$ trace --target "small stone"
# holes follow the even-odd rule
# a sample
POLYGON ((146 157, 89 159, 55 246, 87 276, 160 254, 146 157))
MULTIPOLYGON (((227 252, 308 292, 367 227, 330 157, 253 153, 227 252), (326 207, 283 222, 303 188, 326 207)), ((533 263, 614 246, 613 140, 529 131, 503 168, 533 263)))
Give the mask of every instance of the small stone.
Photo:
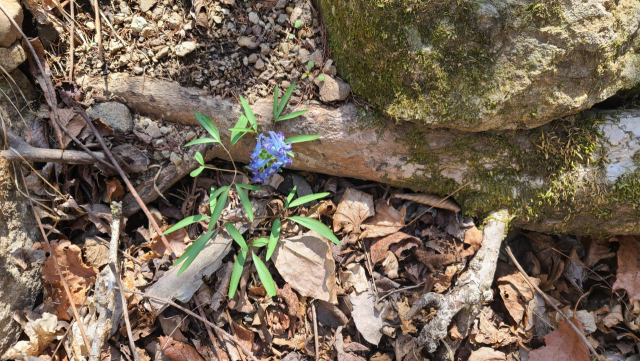
POLYGON ((192 52, 196 49, 196 42, 190 41, 185 41, 177 46, 175 50, 176 55, 180 57, 183 57, 192 52))
POLYGON ((255 25, 251 28, 254 35, 259 36, 262 34, 262 27, 259 25, 255 25))
POLYGON ((171 153, 172 152, 168 150, 165 150, 161 151, 162 156, 165 158, 169 158, 171 153))
POLYGON ((247 57, 245 55, 242 60, 243 64, 245 67, 249 65, 249 62, 247 57))
POLYGON ((169 157, 170 161, 176 165, 177 166, 179 166, 183 161, 182 157, 181 157, 177 154, 175 152, 171 152, 170 156, 169 157))
POLYGON ((270 51, 271 53, 271 49, 269 45, 269 44, 264 43, 260 45, 262 55, 269 55, 270 51))
POLYGON ((153 20, 157 22, 157 21, 161 20, 162 16, 164 12, 164 8, 160 6, 153 9, 151 17, 152 19, 153 20))
POLYGON ((260 44, 260 42, 255 39, 255 37, 242 36, 238 38, 238 45, 250 49, 256 49, 260 44))
POLYGON ((167 55, 169 54, 170 49, 168 46, 164 46, 166 47, 161 48, 156 55, 155 58, 159 60, 163 58, 167 55))
POLYGON ((166 135, 172 132, 173 132, 173 128, 169 126, 164 126, 160 128, 160 132, 164 135, 166 135))
POLYGON ((168 27, 173 30, 175 30, 181 27, 183 21, 182 17, 178 14, 176 13, 172 13, 168 18, 166 22, 167 22, 168 27))
POLYGON ((113 54, 124 47, 124 46, 119 40, 115 39, 111 39, 109 43, 107 48, 110 53, 113 54))
MULTIPOLYGON (((10 47, 16 40, 21 38, 20 32, 14 28, 12 24, 2 11, 0 11, 0 47, 10 47)), ((11 0, 2 0, 1 2, 7 12, 9 17, 15 21, 21 28, 22 26, 24 16, 22 7, 19 1, 11 0)))
POLYGON ((323 54, 321 50, 319 49, 315 51, 310 55, 309 60, 314 62, 314 66, 319 68, 322 65, 323 61, 323 54))
POLYGON ((283 9, 285 8, 288 1, 289 0, 278 0, 275 6, 276 9, 283 9))
POLYGON ((151 137, 155 139, 156 138, 160 138, 162 135, 160 128, 156 122, 151 122, 147 127, 144 132, 151 137))
POLYGON ((20 41, 16 41, 14 44, 7 48, 0 48, 0 66, 2 66, 7 73, 11 72, 15 69, 26 60, 26 54, 22 46, 20 41))
POLYGON ((249 55, 248 59, 248 63, 250 64, 254 64, 256 63, 258 59, 258 55, 254 53, 254 54, 249 55))
POLYGON ((137 33, 141 32, 146 25, 147 25, 147 21, 142 17, 141 16, 137 16, 132 19, 132 20, 130 25, 132 30, 137 33))
POLYGON ((259 75, 258 80, 263 83, 265 83, 270 79, 276 74, 275 70, 271 69, 267 69, 259 75))
POLYGON ((144 69, 142 67, 136 66, 134 68, 133 66, 133 71, 135 75, 141 75, 144 71, 144 69))
POLYGON ((324 73, 329 75, 332 76, 336 76, 337 74, 337 70, 335 66, 332 65, 327 68, 325 68, 324 73))
POLYGON ((125 133, 130 133, 134 126, 132 117, 130 111, 124 104, 116 102, 106 102, 104 103, 99 103, 94 105, 87 110, 88 115, 93 119, 99 118, 110 126, 115 130, 125 133))
POLYGON ((265 65, 262 59, 258 59, 255 64, 255 66, 254 66, 256 70, 263 70, 265 67, 265 65))
POLYGON ((303 48, 300 48, 298 55, 298 59, 301 64, 306 65, 310 59, 310 55, 309 51, 303 48))
POLYGON ((140 33, 140 37, 141 36, 145 38, 148 38, 156 34, 156 28, 153 26, 145 26, 140 33))
POLYGON ((290 87, 291 83, 289 81, 283 80, 285 81, 282 81, 281 85, 282 89, 288 89, 290 87))
POLYGON ((248 16, 249 17, 249 21, 254 24, 258 24, 260 20, 260 19, 257 13, 253 12, 250 12, 248 16))
POLYGON ((290 44, 286 42, 282 42, 279 48, 282 53, 287 54, 289 53, 290 49, 290 44))
POLYGON ((222 21, 222 17, 218 16, 214 16, 212 17, 215 23, 220 24, 222 21))
POLYGON ((140 3, 140 7, 141 11, 145 12, 149 11, 152 7, 156 5, 157 1, 158 0, 141 0, 140 3))
POLYGON ((124 23, 125 19, 126 16, 123 14, 115 14, 113 20, 114 25, 120 25, 124 23))
POLYGON ((328 75, 325 75, 325 80, 319 83, 320 90, 319 92, 320 96, 320 100, 324 102, 329 102, 338 101, 346 99, 349 94, 351 90, 350 86, 346 83, 339 79, 332 77, 328 75))
POLYGON ((282 25, 283 25, 289 20, 290 16, 286 14, 279 14, 277 22, 282 25))
POLYGON ((197 137, 197 133, 195 131, 191 130, 186 134, 185 140, 188 142, 196 138, 197 137))
POLYGON ((93 21, 89 21, 87 22, 86 22, 85 26, 86 26, 88 30, 93 31, 95 30, 95 23, 93 21))

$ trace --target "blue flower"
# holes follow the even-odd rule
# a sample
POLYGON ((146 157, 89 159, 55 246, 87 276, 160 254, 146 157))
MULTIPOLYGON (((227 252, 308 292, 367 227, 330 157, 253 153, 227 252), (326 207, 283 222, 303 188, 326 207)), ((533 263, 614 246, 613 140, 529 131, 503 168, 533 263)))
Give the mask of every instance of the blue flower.
POLYGON ((292 159, 290 155, 292 148, 291 143, 286 143, 284 136, 282 132, 276 133, 270 130, 268 138, 261 134, 259 135, 256 146, 253 153, 250 153, 251 161, 249 168, 254 175, 252 179, 253 183, 262 183, 270 176, 278 172, 280 168, 292 165, 292 159))

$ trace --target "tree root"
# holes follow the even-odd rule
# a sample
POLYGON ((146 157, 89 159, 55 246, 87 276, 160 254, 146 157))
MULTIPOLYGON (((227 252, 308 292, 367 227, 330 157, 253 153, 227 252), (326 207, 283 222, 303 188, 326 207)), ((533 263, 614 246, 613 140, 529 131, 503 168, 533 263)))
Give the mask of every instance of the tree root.
POLYGON ((427 293, 416 301, 405 317, 407 319, 413 318, 420 310, 426 307, 436 308, 437 312, 435 317, 424 326, 416 340, 417 346, 425 346, 430 353, 435 352, 441 340, 447 337, 448 327, 452 319, 459 311, 466 309, 472 312, 478 305, 492 300, 491 285, 493 281, 501 245, 504 236, 510 219, 508 211, 502 210, 490 214, 485 223, 482 243, 481 247, 469 264, 468 270, 460 277, 451 291, 445 295, 434 293, 427 293))

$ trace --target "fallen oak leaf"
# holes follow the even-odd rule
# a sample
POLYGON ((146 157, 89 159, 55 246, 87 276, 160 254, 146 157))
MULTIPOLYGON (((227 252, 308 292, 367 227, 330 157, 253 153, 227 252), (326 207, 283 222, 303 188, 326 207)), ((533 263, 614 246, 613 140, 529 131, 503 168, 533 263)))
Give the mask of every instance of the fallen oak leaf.
POLYGON ((506 361, 507 359, 504 353, 493 349, 489 347, 483 347, 479 349, 472 352, 468 360, 469 361, 506 361))
POLYGON ((371 255, 371 260, 374 264, 381 262, 387 258, 387 251, 394 246, 391 250, 398 258, 404 249, 405 250, 422 245, 422 241, 417 238, 401 232, 399 232, 383 238, 374 240, 369 248, 371 255))
POLYGON ((165 337, 163 336, 159 336, 160 345, 163 347, 162 350, 167 357, 172 361, 205 361, 199 354, 194 347, 184 343, 177 341, 173 340, 170 336, 165 337))
POLYGON ((117 178, 113 177, 114 178, 110 178, 104 179, 107 187, 107 196, 109 201, 119 201, 125 194, 123 186, 117 178))
MULTIPOLYGON (((589 350, 588 346, 584 343, 582 339, 571 327, 567 321, 564 321, 559 324, 557 329, 544 337, 546 346, 529 352, 529 361, 546 361, 550 360, 559 361, 590 361, 589 350)), ((571 322, 584 334, 582 323, 577 318, 570 318, 571 322)))
POLYGON ((375 214, 373 200, 373 196, 364 192, 350 188, 348 188, 345 192, 342 199, 338 205, 333 221, 334 232, 337 232, 343 229, 345 233, 355 233, 360 234, 362 222, 375 214))
POLYGON ((371 238, 384 237, 397 232, 405 225, 406 207, 403 206, 400 211, 396 210, 393 206, 389 205, 382 199, 378 199, 375 203, 375 214, 365 222, 362 226, 364 230, 360 237, 362 239, 369 237, 371 238))
POLYGON ((622 236, 612 238, 611 241, 618 241, 620 245, 617 255, 618 257, 618 264, 617 279, 613 286, 613 290, 624 289, 628 292, 629 301, 632 303, 640 299, 640 259, 638 256, 640 253, 640 240, 634 236, 622 236))
POLYGON ((40 318, 33 320, 29 320, 24 327, 24 332, 29 337, 29 341, 19 341, 3 355, 3 359, 16 359, 20 356, 26 355, 37 356, 41 355, 42 353, 53 340, 57 339, 61 339, 64 333, 64 328, 68 327, 68 323, 63 321, 58 321, 57 316, 45 312, 40 318))

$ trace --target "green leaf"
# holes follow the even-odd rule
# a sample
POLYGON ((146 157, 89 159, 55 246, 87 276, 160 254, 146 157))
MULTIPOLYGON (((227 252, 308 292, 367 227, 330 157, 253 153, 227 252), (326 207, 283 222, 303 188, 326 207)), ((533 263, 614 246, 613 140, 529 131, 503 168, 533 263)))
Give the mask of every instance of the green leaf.
POLYGON ((276 286, 271 275, 268 269, 261 259, 252 252, 252 257, 259 277, 268 295, 272 297, 276 296, 276 286))
POLYGON ((218 130, 209 117, 200 113, 194 111, 195 116, 198 121, 212 137, 212 138, 218 142, 220 142, 220 136, 218 130))
POLYGON ((250 221, 253 222, 254 216, 252 209, 252 206, 247 194, 245 192, 237 183, 236 187, 238 195, 245 210, 250 221))
POLYGON ((273 253, 277 244, 278 239, 279 239, 281 228, 281 221, 278 217, 274 222, 272 226, 272 227, 269 240, 269 245, 267 249, 266 260, 268 261, 273 253))
POLYGON ((194 159, 196 159, 201 166, 203 166, 205 165, 204 160, 202 155, 199 151, 194 155, 194 159))
POLYGON ((297 216, 292 216, 287 218, 317 233, 330 240, 337 245, 341 244, 338 239, 328 227, 321 222, 316 220, 305 217, 297 216))
POLYGON ((244 114, 255 131, 257 132, 258 128, 257 122, 255 117, 249 105, 246 101, 242 96, 240 96, 240 100, 245 114, 244 114))
POLYGON ((296 20, 294 26, 296 29, 300 27, 301 25, 301 20, 296 20))
POLYGON ((277 119, 279 120, 276 121, 281 121, 293 119, 306 113, 309 110, 300 110, 302 111, 298 111, 287 114, 277 119))
MULTIPOLYGON (((237 131, 231 130, 230 140, 230 144, 233 146, 240 138, 246 134, 246 131, 237 131)), ((244 114, 240 116, 240 117, 233 128, 238 128, 249 129, 245 127, 247 126, 248 121, 245 115, 244 114)))
MULTIPOLYGON (((214 214, 216 203, 216 199, 217 195, 214 187, 211 187, 210 194, 210 199, 209 204, 210 202, 209 208, 210 206, 210 214, 214 214)), ((212 231, 214 227, 216 222, 209 222, 208 231, 212 231)))
POLYGON ((321 82, 325 80, 325 76, 326 75, 322 74, 317 77, 318 81, 322 81, 321 82))
POLYGON ((277 114, 276 118, 275 116, 276 121, 280 120, 279 118, 287 104, 290 98, 295 87, 295 83, 292 83, 287 89, 285 93, 282 97, 278 106, 277 114))
POLYGON ((294 39, 295 37, 295 35, 293 34, 289 34, 289 39, 294 39))
POLYGON ((174 267, 184 261, 180 269, 177 274, 179 275, 183 273, 195 259, 205 246, 208 241, 210 240, 214 233, 213 231, 209 231, 201 236, 189 246, 178 260, 174 263, 174 267))
POLYGON ((199 138, 201 139, 196 139, 184 145, 184 147, 186 147, 199 144, 210 143, 221 143, 217 140, 212 138, 199 138))
POLYGON ((262 187, 257 186, 253 185, 243 184, 236 184, 236 186, 241 188, 250 190, 255 191, 263 190, 262 189, 262 187))
POLYGON ((298 135, 287 138, 284 143, 297 143, 310 141, 315 140, 320 138, 320 136, 318 135, 298 135))
POLYGON ((273 108, 273 119, 276 123, 278 114, 277 115, 278 105, 279 91, 278 84, 276 84, 274 89, 273 108))
POLYGON ((205 169, 203 166, 201 166, 194 170, 190 173, 190 176, 195 178, 196 177, 205 169))
POLYGON ((218 220, 226 204, 229 191, 229 186, 224 186, 219 189, 223 189, 222 193, 219 199, 217 199, 215 207, 211 217, 210 222, 214 222, 214 225, 218 220))
POLYGON ((184 218, 180 221, 167 230, 163 233, 165 235, 173 232, 177 230, 185 227, 191 224, 199 222, 199 221, 208 219, 210 217, 203 215, 195 215, 184 218))
POLYGON ((235 226, 231 223, 227 223, 226 222, 225 227, 227 231, 236 242, 237 243, 238 243, 242 250, 248 251, 248 247, 244 239, 235 226))
POLYGON ((209 202, 214 202, 215 204, 216 198, 226 189, 224 188, 228 188, 228 186, 224 186, 222 187, 221 187, 217 190, 216 191, 211 193, 210 195, 209 202))
POLYGON ((242 273, 244 264, 246 259, 247 251, 242 250, 237 256, 233 267, 232 274, 230 279, 229 290, 229 298, 233 298, 237 289, 242 273))
POLYGON ((323 192, 325 193, 312 194, 301 197, 292 202, 288 205, 288 208, 292 208, 296 206, 304 204, 327 196, 331 194, 327 192, 323 192))
POLYGON ((269 239, 262 237, 264 238, 259 238, 253 241, 251 245, 253 247, 262 247, 268 244, 269 243, 269 239))
POLYGON ((257 133, 257 132, 248 128, 237 128, 233 127, 235 128, 229 128, 230 131, 233 131, 247 133, 257 133))
POLYGON ((289 208, 288 205, 291 201, 295 195, 297 188, 295 185, 290 192, 290 193, 287 197, 285 204, 285 208, 289 208))
POLYGON ((306 66, 307 69, 311 70, 315 65, 316 64, 312 61, 309 61, 306 66))

